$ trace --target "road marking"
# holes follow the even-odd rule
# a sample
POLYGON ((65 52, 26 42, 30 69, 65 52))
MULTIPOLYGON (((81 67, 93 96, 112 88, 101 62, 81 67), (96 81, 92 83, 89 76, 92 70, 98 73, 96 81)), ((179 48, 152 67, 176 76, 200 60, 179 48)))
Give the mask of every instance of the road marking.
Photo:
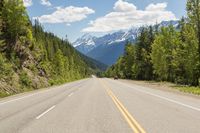
POLYGON ((55 108, 55 105, 53 106, 38 116, 37 115, 36 119, 39 119, 43 116, 50 111, 55 108))
POLYGON ((70 97, 74 94, 72 91, 72 93, 67 96, 70 97))
POLYGON ((0 103, 0 105, 5 105, 3 104, 9 103, 20 100, 26 98, 36 95, 37 94, 33 94, 29 95, 22 97, 11 100, 4 102, 0 103))
MULTIPOLYGON (((41 90, 40 92, 36 92, 33 94, 32 94, 18 98, 3 102, 0 102, 0 106, 4 105, 5 104, 10 103, 21 100, 27 98, 32 97, 32 96, 40 94, 51 91, 51 90, 56 88, 57 87, 65 87, 65 85, 67 86, 71 86, 68 84, 64 84, 63 86, 57 86, 50 88, 46 90, 41 90)), ((82 81, 80 82, 78 82, 78 84, 82 82, 84 82, 82 81)), ((71 82, 73 83, 75 82, 71 82)), ((74 84, 72 84, 72 85, 73 85, 74 84)))
POLYGON ((104 82, 100 80, 100 81, 105 89, 106 89, 106 91, 113 101, 121 113, 124 117, 127 122, 133 131, 135 133, 146 133, 145 131, 140 125, 133 117, 123 105, 114 94, 111 90, 111 88, 104 82))
POLYGON ((50 89, 46 90, 42 91, 41 89, 41 92, 36 93, 25 96, 18 98, 7 101, 0 103, 0 106, 5 104, 13 102, 18 101, 22 99, 23 99, 34 96, 35 95, 43 93, 50 91, 52 90, 50 89))
MULTIPOLYGON (((119 82, 116 83, 119 83, 130 88, 132 88, 140 92, 145 93, 152 96, 165 100, 179 105, 192 109, 196 111, 200 111, 200 108, 185 104, 181 102, 171 99, 170 99, 166 97, 151 93, 140 89, 135 88, 129 85, 119 82)), ((142 88, 145 88, 141 86, 139 86, 142 88)))

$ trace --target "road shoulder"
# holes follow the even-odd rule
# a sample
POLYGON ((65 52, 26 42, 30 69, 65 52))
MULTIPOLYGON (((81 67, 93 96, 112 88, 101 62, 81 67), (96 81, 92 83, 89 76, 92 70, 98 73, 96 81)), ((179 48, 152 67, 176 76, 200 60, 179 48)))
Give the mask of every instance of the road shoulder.
POLYGON ((149 81, 143 81, 131 80, 119 79, 120 83, 121 82, 132 84, 135 84, 140 86, 147 87, 153 89, 160 90, 173 93, 177 94, 191 97, 195 98, 200 99, 200 95, 196 95, 194 94, 181 91, 178 89, 176 89, 177 85, 172 83, 167 82, 163 82, 149 81))

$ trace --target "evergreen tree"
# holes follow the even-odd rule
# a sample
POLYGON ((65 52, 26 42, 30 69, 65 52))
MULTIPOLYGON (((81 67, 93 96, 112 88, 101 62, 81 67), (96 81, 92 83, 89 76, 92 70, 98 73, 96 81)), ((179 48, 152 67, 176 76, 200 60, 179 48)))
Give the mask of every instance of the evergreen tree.
POLYGON ((197 62, 196 63, 198 68, 197 70, 197 74, 199 79, 197 80, 199 80, 198 83, 199 85, 200 77, 200 0, 188 0, 187 3, 187 13, 191 24, 193 25, 196 32, 196 36, 198 40, 198 54, 199 58, 197 62))
POLYGON ((187 3, 187 10, 188 16, 190 19, 190 21, 194 26, 196 30, 198 41, 199 46, 198 44, 199 55, 200 53, 200 0, 188 0, 187 3))
POLYGON ((3 35, 2 30, 3 26, 2 13, 3 1, 1 1, 0 4, 0 53, 2 49, 2 47, 4 46, 3 43, 4 45, 3 41, 4 43, 3 39, 3 35))
MULTIPOLYGON (((127 44, 125 48, 125 53, 123 58, 124 62, 124 69, 123 67, 124 71, 124 74, 123 74, 126 78, 131 79, 132 77, 132 71, 131 70, 134 63, 134 59, 135 53, 134 55, 135 50, 134 52, 134 46, 131 44, 127 44)), ((118 63, 122 63, 119 59, 118 63)))
POLYGON ((186 23, 184 19, 182 19, 180 25, 180 42, 179 44, 173 52, 174 60, 173 59, 173 64, 175 69, 175 73, 176 75, 175 80, 177 83, 186 84, 197 86, 198 84, 198 68, 197 64, 198 60, 198 41, 196 37, 194 28, 188 23, 186 23))
POLYGON ((171 25, 170 27, 164 28, 162 28, 160 33, 159 34, 156 38, 152 46, 152 50, 151 57, 154 69, 155 74, 156 74, 159 76, 160 80, 165 80, 172 81, 173 83, 174 79, 174 71, 172 63, 173 58, 172 54, 175 48, 180 42, 179 42, 177 33, 173 27, 171 25))
POLYGON ((9 40, 12 42, 16 42, 17 39, 20 39, 21 36, 29 37, 27 38, 30 39, 32 38, 31 34, 31 30, 29 29, 30 23, 28 19, 28 18, 27 14, 26 9, 23 4, 23 0, 4 0, 2 11, 2 16, 5 26, 4 24, 3 30, 5 34, 5 37, 7 41, 9 40))
POLYGON ((136 60, 133 67, 132 68, 134 74, 136 79, 144 79, 148 80, 152 79, 153 74, 153 70, 150 56, 151 50, 151 45, 153 44, 154 40, 154 31, 152 26, 149 27, 143 28, 142 28, 137 40, 136 45, 136 54, 135 56, 136 60))

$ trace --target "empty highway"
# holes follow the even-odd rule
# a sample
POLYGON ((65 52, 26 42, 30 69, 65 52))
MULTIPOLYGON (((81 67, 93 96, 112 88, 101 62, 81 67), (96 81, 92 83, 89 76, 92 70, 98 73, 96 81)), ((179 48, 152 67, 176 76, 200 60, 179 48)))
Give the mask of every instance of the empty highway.
POLYGON ((26 93, 4 98, 0 100, 0 133, 134 133, 200 133, 200 98, 197 98, 166 91, 153 89, 136 85, 132 83, 123 81, 104 78, 101 79, 97 78, 90 78, 78 81, 77 81, 59 86, 52 87, 50 88, 26 93))

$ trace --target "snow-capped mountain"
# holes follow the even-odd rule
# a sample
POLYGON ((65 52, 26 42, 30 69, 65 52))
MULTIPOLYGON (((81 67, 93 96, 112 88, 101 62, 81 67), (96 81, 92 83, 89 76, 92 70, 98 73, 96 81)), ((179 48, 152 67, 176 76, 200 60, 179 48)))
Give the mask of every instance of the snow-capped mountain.
POLYGON ((127 41, 133 41, 135 38, 137 33, 137 29, 131 29, 127 31, 120 31, 104 35, 104 36, 98 38, 93 36, 89 34, 85 34, 81 37, 76 40, 73 44, 74 47, 79 51, 84 54, 86 54, 93 50, 95 48, 99 46, 100 45, 109 45, 120 42, 127 41))
POLYGON ((73 47, 77 48, 76 49, 84 54, 88 53, 90 51, 96 47, 96 40, 97 38, 93 36, 92 36, 89 34, 84 34, 83 36, 79 38, 73 43, 73 47))
POLYGON ((173 27, 178 27, 179 23, 179 21, 173 20, 169 21, 164 21, 159 24, 159 27, 166 27, 170 25, 175 26, 173 27))
POLYGON ((94 42, 96 38, 97 37, 91 36, 91 35, 87 33, 88 34, 84 34, 81 38, 78 38, 73 44, 74 48, 75 47, 85 44, 83 45, 95 45, 95 42, 94 42))
MULTIPOLYGON (((88 34, 83 35, 82 37, 76 40, 73 44, 74 47, 79 51, 84 54, 101 62, 105 64, 110 65, 114 64, 117 59, 123 54, 125 46, 127 42, 134 42, 139 32, 140 28, 131 28, 130 30, 124 31, 121 30, 113 33, 107 34, 101 37, 95 37, 88 34)), ((178 21, 164 21, 159 24, 158 25, 159 29, 161 27, 165 27, 171 25, 175 26, 173 27, 178 27, 178 21)))

